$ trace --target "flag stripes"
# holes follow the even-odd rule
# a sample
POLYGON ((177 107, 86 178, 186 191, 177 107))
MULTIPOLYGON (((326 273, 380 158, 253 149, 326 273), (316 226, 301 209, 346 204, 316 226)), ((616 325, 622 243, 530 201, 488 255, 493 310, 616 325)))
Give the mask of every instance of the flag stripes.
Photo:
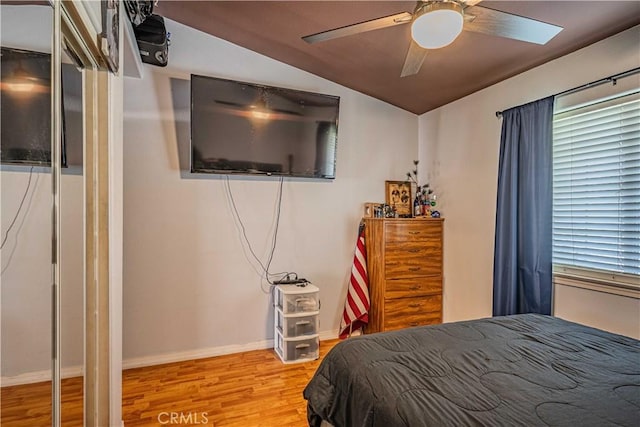
POLYGON ((364 236, 364 227, 361 227, 359 233, 355 251, 347 295, 343 312, 339 337, 343 339, 348 337, 352 331, 364 327, 368 322, 368 313, 370 305, 369 292, 368 287, 369 283, 367 271, 365 239, 364 236))

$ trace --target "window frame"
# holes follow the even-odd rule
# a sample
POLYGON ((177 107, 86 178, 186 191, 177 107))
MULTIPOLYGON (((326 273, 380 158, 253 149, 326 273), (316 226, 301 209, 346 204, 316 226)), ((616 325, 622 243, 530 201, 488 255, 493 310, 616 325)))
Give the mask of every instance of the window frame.
MULTIPOLYGON (((640 275, 620 272, 596 269, 558 263, 552 263, 552 279, 554 285, 563 285, 623 296, 640 300, 640 275)), ((554 121, 556 115, 563 115, 570 111, 592 107, 598 109, 597 104, 602 108, 618 99, 640 95, 640 89, 636 78, 627 81, 624 89, 601 88, 593 94, 579 94, 575 100, 562 100, 556 99, 556 107, 554 113, 554 121), (608 93, 602 94, 603 90, 608 93)))

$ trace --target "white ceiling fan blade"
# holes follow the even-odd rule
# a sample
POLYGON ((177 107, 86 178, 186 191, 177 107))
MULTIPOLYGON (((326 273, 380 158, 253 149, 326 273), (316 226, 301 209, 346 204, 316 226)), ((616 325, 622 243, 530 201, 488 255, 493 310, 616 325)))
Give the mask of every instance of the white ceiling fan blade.
POLYGON ((543 45, 557 35, 563 28, 559 26, 512 14, 491 9, 479 6, 465 8, 465 13, 475 16, 474 20, 465 22, 464 26, 464 30, 474 32, 508 38, 543 45))
POLYGON ((420 47, 416 42, 412 40, 407 54, 401 74, 401 77, 404 77, 417 74, 421 67, 425 58, 427 51, 426 49, 420 47))
POLYGON ((303 40, 310 44, 337 38, 356 34, 411 22, 412 14, 407 12, 400 13, 359 23, 322 32, 302 37, 303 40))

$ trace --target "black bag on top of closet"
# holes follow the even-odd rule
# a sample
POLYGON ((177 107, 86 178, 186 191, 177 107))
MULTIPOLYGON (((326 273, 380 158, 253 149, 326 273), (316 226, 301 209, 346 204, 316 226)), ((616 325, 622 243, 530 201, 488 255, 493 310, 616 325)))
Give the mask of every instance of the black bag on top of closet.
POLYGON ((143 62, 162 67, 166 66, 168 62, 168 53, 169 39, 163 19, 160 15, 152 14, 145 19, 141 24, 134 28, 135 34, 141 57, 143 62))

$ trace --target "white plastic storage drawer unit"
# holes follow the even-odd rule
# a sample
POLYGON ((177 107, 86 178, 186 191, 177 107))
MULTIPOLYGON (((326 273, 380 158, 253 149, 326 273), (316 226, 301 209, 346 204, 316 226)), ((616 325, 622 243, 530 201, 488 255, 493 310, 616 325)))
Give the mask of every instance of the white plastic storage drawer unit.
POLYGON ((278 332, 285 338, 309 335, 314 335, 318 334, 319 324, 319 311, 307 313, 297 313, 289 315, 285 315, 276 307, 275 325, 278 332))
POLYGON ((294 313, 309 312, 314 312, 320 310, 319 289, 310 283, 304 286, 292 285, 280 285, 276 286, 275 304, 285 315, 294 313))
POLYGON ((291 285, 279 285, 275 287, 274 304, 274 347, 275 351, 284 363, 291 363, 315 360, 319 357, 319 311, 320 305, 319 290, 315 285, 307 284, 305 286, 291 285))
POLYGON ((284 363, 289 363, 309 361, 318 359, 319 355, 319 340, 318 335, 310 336, 305 336, 289 338, 283 338, 281 334, 276 331, 275 344, 275 350, 284 363))

